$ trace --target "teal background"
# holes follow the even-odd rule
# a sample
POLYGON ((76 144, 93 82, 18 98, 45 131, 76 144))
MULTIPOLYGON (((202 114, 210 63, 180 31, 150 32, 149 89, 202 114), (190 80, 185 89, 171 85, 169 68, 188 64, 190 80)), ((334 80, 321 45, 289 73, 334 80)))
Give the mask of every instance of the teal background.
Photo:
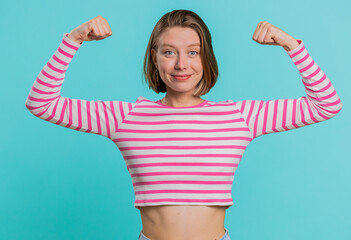
POLYGON ((88 240, 137 239, 142 227, 139 211, 133 206, 134 194, 130 177, 121 154, 113 142, 102 136, 75 131, 45 121, 35 117, 25 108, 25 101, 36 77, 60 44, 63 35, 79 25, 99 15, 107 19, 114 35, 102 41, 84 42, 70 64, 62 90, 62 96, 90 100, 121 100, 134 102, 140 95, 152 100, 159 100, 165 95, 152 92, 142 80, 141 74, 144 55, 152 29, 162 15, 175 9, 188 9, 197 13, 207 24, 212 34, 214 49, 219 66, 220 75, 216 86, 204 98, 212 101, 254 99, 297 98, 305 94, 301 78, 294 64, 282 47, 269 45, 262 45, 252 40, 252 36, 259 21, 267 21, 283 30, 297 39, 302 39, 308 52, 330 79, 343 103, 343 108, 339 114, 330 120, 286 132, 270 134, 255 139, 248 147, 236 172, 233 187, 234 205, 227 210, 225 226, 229 230, 231 239, 240 240, 258 239, 281 240, 304 240, 351 239, 351 159, 349 151, 350 121, 350 44, 351 2, 318 0, 308 1, 201 1, 197 0, 159 1, 67 1, 0 1, 2 90, 1 94, 0 175, 0 240, 34 240, 83 239, 88 240))

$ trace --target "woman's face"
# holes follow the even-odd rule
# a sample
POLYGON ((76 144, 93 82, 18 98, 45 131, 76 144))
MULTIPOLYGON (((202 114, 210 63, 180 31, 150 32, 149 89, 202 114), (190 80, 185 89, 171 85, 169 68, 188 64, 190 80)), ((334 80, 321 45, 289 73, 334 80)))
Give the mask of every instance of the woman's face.
POLYGON ((158 40, 158 47, 157 52, 152 49, 152 58, 160 74, 161 78, 166 85, 167 92, 188 93, 192 94, 196 86, 201 79, 203 74, 203 69, 200 54, 200 39, 196 31, 190 28, 178 27, 167 28, 167 30, 161 34, 158 40), (178 75, 191 75, 188 79, 175 77, 178 75))

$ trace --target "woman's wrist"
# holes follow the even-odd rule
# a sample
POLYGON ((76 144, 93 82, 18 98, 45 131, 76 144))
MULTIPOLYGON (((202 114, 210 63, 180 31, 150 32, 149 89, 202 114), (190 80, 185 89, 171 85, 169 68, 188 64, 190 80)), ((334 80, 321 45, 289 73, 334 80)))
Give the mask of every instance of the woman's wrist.
POLYGON ((290 51, 294 49, 299 46, 299 42, 295 39, 294 38, 286 45, 282 47, 287 51, 290 51))
POLYGON ((71 35, 71 33, 69 33, 67 37, 71 39, 73 41, 79 44, 82 44, 83 41, 80 40, 71 35))

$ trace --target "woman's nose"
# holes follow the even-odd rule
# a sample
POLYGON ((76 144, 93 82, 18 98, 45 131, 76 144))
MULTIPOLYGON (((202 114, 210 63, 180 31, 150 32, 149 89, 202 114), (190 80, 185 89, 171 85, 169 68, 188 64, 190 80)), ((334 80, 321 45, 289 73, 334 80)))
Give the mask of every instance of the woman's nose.
POLYGON ((187 68, 188 62, 188 61, 185 55, 179 54, 177 60, 175 67, 177 69, 183 69, 187 68))

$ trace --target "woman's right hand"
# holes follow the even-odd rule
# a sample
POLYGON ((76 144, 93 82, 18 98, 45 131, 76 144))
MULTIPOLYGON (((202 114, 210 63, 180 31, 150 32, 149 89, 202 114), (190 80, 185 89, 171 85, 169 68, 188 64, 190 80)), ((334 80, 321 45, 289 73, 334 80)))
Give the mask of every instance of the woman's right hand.
POLYGON ((106 19, 100 16, 98 16, 80 25, 74 29, 69 33, 68 38, 80 44, 84 41, 101 40, 108 37, 112 35, 112 31, 106 19))

